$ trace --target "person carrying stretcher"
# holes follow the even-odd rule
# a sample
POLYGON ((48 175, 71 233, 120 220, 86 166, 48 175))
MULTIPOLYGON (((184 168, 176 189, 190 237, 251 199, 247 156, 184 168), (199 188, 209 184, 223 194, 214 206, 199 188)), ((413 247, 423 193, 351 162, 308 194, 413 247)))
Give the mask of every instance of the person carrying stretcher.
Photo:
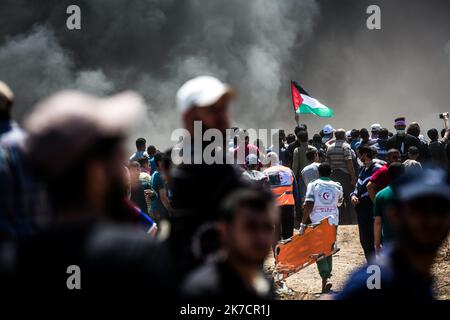
MULTIPOLYGON (((331 166, 327 163, 321 163, 318 168, 320 178, 308 184, 305 198, 303 219, 299 229, 300 234, 304 233, 309 218, 313 224, 319 223, 324 219, 329 218, 329 222, 337 228, 339 221, 339 214, 338 207, 343 203, 343 191, 342 187, 339 183, 335 182, 330 179, 331 171, 331 166)), ((332 255, 329 256, 317 261, 318 270, 322 280, 322 293, 328 293, 332 286, 329 280, 331 278, 332 264, 332 255)))

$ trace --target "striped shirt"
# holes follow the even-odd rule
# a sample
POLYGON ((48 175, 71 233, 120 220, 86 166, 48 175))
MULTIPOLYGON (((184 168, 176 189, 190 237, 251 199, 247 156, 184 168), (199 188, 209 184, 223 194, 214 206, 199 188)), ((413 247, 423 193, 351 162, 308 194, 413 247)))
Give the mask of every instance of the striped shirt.
POLYGON ((352 154, 350 145, 342 140, 338 140, 332 145, 328 147, 326 157, 327 155, 327 160, 331 167, 332 171, 336 170, 340 170, 348 174, 350 174, 347 168, 346 160, 352 160, 352 154))

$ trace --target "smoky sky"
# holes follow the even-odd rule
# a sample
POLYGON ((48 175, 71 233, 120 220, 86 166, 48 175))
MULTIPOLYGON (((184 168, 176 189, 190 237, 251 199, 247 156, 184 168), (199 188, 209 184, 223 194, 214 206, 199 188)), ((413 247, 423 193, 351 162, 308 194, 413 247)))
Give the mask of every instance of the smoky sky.
POLYGON ((330 120, 302 114, 300 122, 307 123, 314 132, 327 123, 347 129, 366 127, 375 121, 392 130, 393 117, 406 116, 408 121, 418 121, 424 129, 442 126, 438 113, 450 110, 450 1, 425 1, 397 0, 373 1, 355 0, 126 0, 47 1, 1 0, 0 5, 0 79, 10 84, 17 97, 13 115, 19 122, 27 115, 38 100, 60 89, 79 89, 100 95, 105 95, 127 89, 139 91, 146 99, 148 116, 134 131, 133 138, 142 135, 162 149, 169 144, 171 131, 181 125, 175 109, 175 94, 178 87, 191 77, 206 74, 216 76, 235 87, 238 95, 232 107, 232 122, 244 128, 282 128, 292 131, 295 124, 290 96, 289 80, 296 80, 313 96, 334 109, 336 116, 330 120), (81 9, 81 30, 67 30, 66 25, 66 7, 76 3, 81 9), (381 7, 381 30, 367 30, 366 25, 366 9, 371 3, 381 7))

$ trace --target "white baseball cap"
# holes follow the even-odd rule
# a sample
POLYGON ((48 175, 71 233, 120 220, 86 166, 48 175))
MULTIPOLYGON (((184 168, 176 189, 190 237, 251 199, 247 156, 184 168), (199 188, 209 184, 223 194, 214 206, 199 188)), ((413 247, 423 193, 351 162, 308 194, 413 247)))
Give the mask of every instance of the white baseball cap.
POLYGON ((328 124, 324 126, 323 129, 323 133, 326 135, 328 135, 334 132, 335 131, 333 127, 329 124, 328 124))
POLYGON ((378 131, 381 129, 381 125, 377 123, 375 123, 371 125, 371 131, 377 132, 378 131))
POLYGON ((233 90, 227 85, 216 78, 211 76, 199 76, 189 80, 181 86, 176 95, 177 108, 182 114, 194 107, 206 107, 211 105, 218 101, 223 96, 227 94, 234 94, 233 90))
POLYGON ((267 155, 267 159, 268 159, 271 165, 275 165, 279 163, 279 158, 277 153, 273 152, 269 152, 267 155))

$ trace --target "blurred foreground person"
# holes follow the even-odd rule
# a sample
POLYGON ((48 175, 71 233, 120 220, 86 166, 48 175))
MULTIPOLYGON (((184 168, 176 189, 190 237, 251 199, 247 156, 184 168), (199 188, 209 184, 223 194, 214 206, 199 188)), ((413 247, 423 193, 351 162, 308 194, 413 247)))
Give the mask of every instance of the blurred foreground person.
POLYGON ((126 159, 123 144, 127 131, 143 111, 143 102, 139 95, 129 92, 106 98, 100 98, 73 91, 66 91, 54 95, 40 103, 24 123, 29 135, 26 142, 27 156, 31 156, 33 169, 47 187, 54 215, 50 226, 32 236, 22 237, 15 242, 5 243, 0 250, 0 274, 1 290, 24 292, 32 292, 43 288, 52 293, 58 293, 75 288, 80 288, 85 292, 104 292, 110 294, 144 289, 148 297, 164 297, 170 290, 170 281, 166 275, 168 269, 163 248, 144 232, 140 233, 126 224, 132 216, 126 197, 126 183, 123 172, 126 159), (80 269, 79 281, 70 280, 70 265, 80 269))
POLYGON ((362 268, 352 275, 341 293, 337 295, 337 299, 367 300, 372 303, 376 300, 383 301, 397 301, 400 297, 403 301, 416 302, 428 301, 433 299, 433 282, 431 271, 438 249, 447 238, 450 227, 450 177, 444 170, 427 168, 421 171, 407 173, 396 182, 393 186, 396 199, 390 208, 388 215, 393 228, 396 234, 396 241, 391 249, 375 261, 368 263, 380 268, 378 272, 368 271, 367 266, 362 268))
MULTIPOLYGON (((318 224, 324 219, 331 217, 331 223, 337 227, 339 224, 339 211, 338 207, 343 204, 343 187, 337 182, 335 182, 330 179, 331 173, 331 166, 327 163, 323 163, 318 166, 319 178, 309 184, 306 194, 304 208, 304 214, 302 222, 298 233, 303 234, 309 219, 310 219, 312 224, 318 224)), ((331 255, 321 260, 317 261, 317 265, 322 281, 322 293, 328 293, 332 286, 329 280, 331 278, 332 266, 332 257, 331 255)))
POLYGON ((271 248, 274 237, 274 226, 277 222, 277 211, 270 191, 260 186, 255 185, 254 187, 235 191, 226 201, 223 207, 223 215, 220 222, 221 237, 224 244, 224 258, 214 263, 207 263, 190 274, 182 287, 182 298, 191 301, 222 301, 235 300, 240 302, 247 301, 274 299, 274 295, 272 283, 263 273, 263 264, 271 248))
POLYGON ((12 109, 14 101, 14 95, 12 91, 8 85, 0 80, 0 146, 4 146, 16 143, 24 138, 24 132, 12 118, 12 109))
POLYGON ((211 226, 217 220, 221 201, 242 183, 241 174, 231 165, 225 164, 227 147, 226 138, 226 129, 230 127, 229 122, 229 105, 234 94, 231 88, 217 79, 209 76, 200 76, 186 82, 177 92, 177 107, 180 113, 183 125, 191 137, 189 141, 183 140, 185 148, 190 146, 190 155, 183 148, 183 158, 187 158, 192 161, 182 163, 172 169, 172 197, 171 234, 169 240, 171 250, 175 260, 178 278, 183 278, 186 273, 201 263, 209 254, 213 254, 220 246, 218 236, 211 226), (216 129, 220 131, 223 137, 223 141, 219 141, 223 153, 222 157, 223 163, 205 163, 202 154, 207 146, 204 142, 200 150, 195 150, 194 139, 203 139, 194 133, 194 121, 201 121, 202 134, 209 129, 216 129), (194 163, 196 156, 201 161, 194 163))

